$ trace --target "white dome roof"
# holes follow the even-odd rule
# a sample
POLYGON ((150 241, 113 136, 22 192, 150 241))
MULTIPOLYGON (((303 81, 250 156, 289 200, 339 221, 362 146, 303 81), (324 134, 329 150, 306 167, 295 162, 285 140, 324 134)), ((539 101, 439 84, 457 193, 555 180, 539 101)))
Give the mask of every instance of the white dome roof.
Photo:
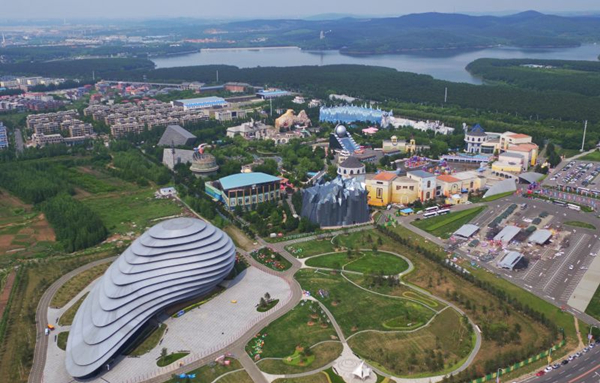
POLYGON ((111 359, 132 336, 158 311, 177 302, 208 293, 230 273, 235 261, 235 247, 231 239, 219 229, 199 219, 187 218, 175 218, 155 225, 135 241, 117 258, 91 290, 76 314, 71 327, 66 350, 66 369, 74 377, 85 377, 91 375, 111 359))
POLYGON ((343 125, 339 125, 335 128, 335 132, 338 137, 342 137, 346 136, 347 130, 345 126, 343 125))

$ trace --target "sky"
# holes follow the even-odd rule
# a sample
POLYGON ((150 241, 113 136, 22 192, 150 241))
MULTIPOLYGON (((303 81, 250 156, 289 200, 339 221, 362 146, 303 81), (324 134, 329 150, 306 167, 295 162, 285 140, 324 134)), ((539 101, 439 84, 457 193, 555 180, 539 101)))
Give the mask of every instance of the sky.
POLYGON ((339 13, 372 16, 376 15, 395 16, 412 13, 432 12, 493 14, 516 11, 535 10, 547 13, 583 12, 587 11, 600 12, 600 0, 418 0, 252 0, 0 0, 0 19, 77 18, 160 18, 189 17, 210 19, 245 18, 297 18, 330 13, 339 13))

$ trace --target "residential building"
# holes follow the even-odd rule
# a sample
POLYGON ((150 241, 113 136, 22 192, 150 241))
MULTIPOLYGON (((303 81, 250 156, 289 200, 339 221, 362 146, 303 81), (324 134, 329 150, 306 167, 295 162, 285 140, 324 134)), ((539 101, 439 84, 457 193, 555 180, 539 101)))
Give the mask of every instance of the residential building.
POLYGON ((227 129, 226 136, 232 138, 239 135, 248 140, 259 139, 263 139, 267 137, 269 129, 273 128, 259 121, 252 121, 243 123, 240 125, 228 128, 227 129))
POLYGON ((247 110, 219 110, 214 112, 214 118, 219 121, 231 121, 235 119, 241 119, 246 118, 247 114, 247 110))

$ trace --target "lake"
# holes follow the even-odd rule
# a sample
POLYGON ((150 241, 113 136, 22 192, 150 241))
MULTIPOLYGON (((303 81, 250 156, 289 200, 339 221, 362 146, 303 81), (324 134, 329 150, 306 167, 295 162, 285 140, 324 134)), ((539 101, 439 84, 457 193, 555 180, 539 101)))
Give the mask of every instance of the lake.
POLYGON ((160 68, 201 65, 223 64, 236 66, 242 68, 262 66, 274 66, 279 67, 309 65, 355 64, 389 67, 402 71, 431 75, 435 78, 456 82, 465 82, 479 85, 482 81, 470 75, 465 69, 466 65, 479 58, 493 58, 508 59, 527 58, 550 59, 579 60, 596 60, 600 54, 600 45, 593 45, 589 44, 571 48, 541 49, 525 49, 510 47, 501 47, 470 51, 443 51, 361 56, 352 56, 344 55, 337 51, 304 51, 297 48, 275 48, 252 50, 234 49, 212 50, 204 50, 200 53, 156 58, 151 60, 160 68))

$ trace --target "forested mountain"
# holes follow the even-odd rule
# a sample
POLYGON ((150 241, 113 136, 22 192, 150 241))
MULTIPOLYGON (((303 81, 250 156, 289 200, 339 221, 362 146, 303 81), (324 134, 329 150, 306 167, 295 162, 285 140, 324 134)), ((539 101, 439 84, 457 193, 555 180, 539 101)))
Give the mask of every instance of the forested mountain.
POLYGON ((347 18, 332 20, 311 21, 305 20, 256 20, 217 25, 212 29, 207 28, 213 35, 222 33, 223 38, 231 39, 245 42, 249 45, 263 46, 284 45, 296 45, 306 49, 337 49, 350 54, 390 53, 421 50, 478 48, 499 45, 506 45, 524 47, 553 47, 576 46, 583 42, 600 40, 600 17, 568 17, 547 15, 532 11, 508 16, 474 16, 458 14, 428 13, 414 14, 398 17, 365 19, 347 18), (320 31, 324 31, 324 38, 320 38, 320 31))

